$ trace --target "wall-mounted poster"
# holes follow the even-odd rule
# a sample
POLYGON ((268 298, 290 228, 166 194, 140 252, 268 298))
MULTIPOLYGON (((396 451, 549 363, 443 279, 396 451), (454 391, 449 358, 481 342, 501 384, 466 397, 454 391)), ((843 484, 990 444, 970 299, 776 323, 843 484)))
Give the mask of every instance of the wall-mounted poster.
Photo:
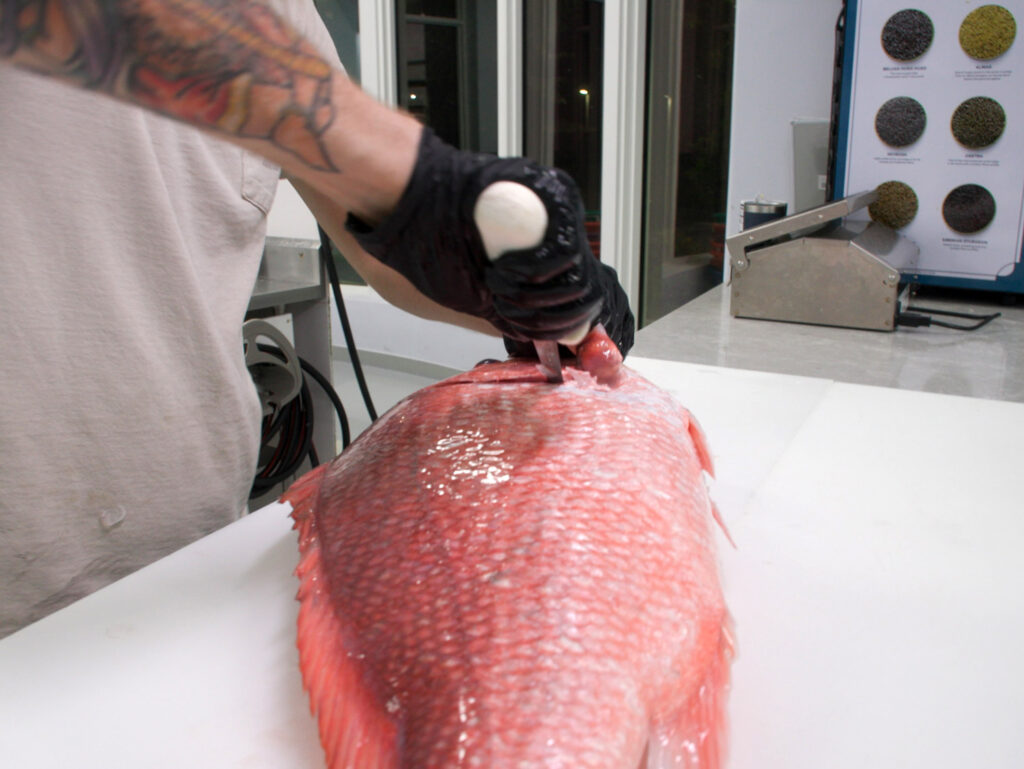
POLYGON ((899 0, 847 0, 837 124, 834 176, 836 197, 876 188, 880 199, 860 215, 884 223, 914 241, 921 250, 917 271, 907 278, 918 282, 1024 293, 1024 88, 1023 0, 1003 0, 997 4, 965 0, 911 0, 913 6, 899 0))

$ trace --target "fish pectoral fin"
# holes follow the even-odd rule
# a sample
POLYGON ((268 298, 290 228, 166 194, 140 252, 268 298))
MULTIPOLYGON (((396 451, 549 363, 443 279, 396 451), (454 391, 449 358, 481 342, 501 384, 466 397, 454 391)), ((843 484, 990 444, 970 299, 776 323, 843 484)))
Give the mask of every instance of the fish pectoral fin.
POLYGON ((293 505, 292 515, 299 533, 300 561, 295 571, 300 581, 298 596, 300 602, 297 639, 302 677, 309 694, 311 711, 317 717, 320 738, 330 769, 358 766, 362 769, 394 769, 397 765, 395 725, 377 699, 366 687, 359 660, 347 653, 344 630, 328 594, 314 512, 325 465, 309 473, 294 484, 282 498, 293 505))
POLYGON ((690 700, 677 711, 653 726, 645 754, 647 763, 641 763, 640 769, 673 769, 680 766, 692 767, 696 769, 723 769, 726 765, 727 714, 726 709, 730 675, 730 665, 735 653, 735 646, 730 619, 727 613, 723 615, 714 647, 711 651, 703 679, 690 700))

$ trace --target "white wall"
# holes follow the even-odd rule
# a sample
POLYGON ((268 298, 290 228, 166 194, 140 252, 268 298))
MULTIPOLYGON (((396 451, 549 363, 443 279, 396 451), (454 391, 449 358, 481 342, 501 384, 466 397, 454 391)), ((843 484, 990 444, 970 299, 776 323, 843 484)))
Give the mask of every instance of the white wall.
POLYGON ((792 134, 791 121, 797 118, 830 118, 834 52, 835 26, 842 4, 841 0, 737 0, 728 194, 727 235, 740 231, 740 202, 762 195, 769 199, 787 201, 792 208, 794 195, 792 134))
MULTIPOLYGON (((501 339, 413 316, 385 302, 372 289, 362 286, 342 286, 343 297, 357 349, 379 354, 372 360, 368 358, 362 362, 378 362, 384 366, 393 365, 386 361, 380 362, 380 356, 392 356, 410 361, 417 361, 461 371, 468 369, 485 358, 505 359, 506 353, 501 339)), ((332 304, 332 336, 334 347, 345 347, 345 342, 339 320, 332 304)), ((419 367, 400 363, 395 368, 428 375, 432 373, 419 367)))
POLYGON ((267 235, 273 237, 297 238, 319 240, 316 220, 290 182, 283 179, 279 182, 273 205, 268 215, 267 235))

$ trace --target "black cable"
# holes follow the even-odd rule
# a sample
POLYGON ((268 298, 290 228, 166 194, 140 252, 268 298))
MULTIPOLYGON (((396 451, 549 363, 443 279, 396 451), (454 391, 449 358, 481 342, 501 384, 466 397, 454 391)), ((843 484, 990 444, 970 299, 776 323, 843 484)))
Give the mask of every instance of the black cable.
POLYGON ((928 313, 934 315, 941 315, 968 319, 977 320, 982 320, 987 323, 1001 316, 1001 312, 997 312, 989 315, 979 315, 972 313, 968 313, 916 306, 908 306, 908 310, 914 312, 928 313))
POLYGON ((264 434, 260 445, 266 447, 269 441, 276 436, 278 443, 269 462, 256 473, 250 492, 250 499, 256 498, 272 488, 294 476, 310 453, 314 421, 311 395, 307 384, 304 380, 299 395, 283 407, 264 434))
MULTIPOLYGON (((343 443, 343 447, 347 447, 351 441, 351 434, 346 412, 338 394, 324 375, 310 363, 300 356, 295 355, 303 371, 311 376, 322 389, 332 403, 339 420, 343 443)), ((258 344, 260 351, 278 355, 284 362, 285 356, 281 350, 271 345, 258 344)))
POLYGON ((350 428, 345 410, 336 392, 327 379, 314 367, 304 359, 299 356, 299 361, 303 371, 310 375, 320 386, 331 401, 339 420, 341 431, 343 448, 347 448, 351 441, 350 428))
POLYGON ((326 265, 337 310, 346 342, 356 379, 371 421, 377 420, 377 414, 371 399, 366 383, 349 321, 340 289, 340 283, 333 257, 330 240, 323 228, 318 226, 321 243, 319 251, 322 262, 326 265))
MULTIPOLYGON (((278 440, 266 465, 258 469, 250 493, 250 500, 258 497, 277 485, 293 477, 306 459, 315 467, 320 463, 312 438, 314 423, 313 404, 305 374, 316 381, 333 405, 341 428, 343 449, 351 443, 351 431, 343 404, 327 378, 307 361, 296 355, 304 374, 300 393, 271 419, 264 419, 261 438, 261 450, 268 450, 272 441, 278 440)), ((329 238, 323 229, 318 227, 321 242, 319 254, 327 270, 338 313, 358 385, 371 420, 377 420, 377 414, 370 396, 340 289, 340 284, 329 238)), ((275 353, 285 360, 285 354, 278 348, 260 344, 261 351, 275 353)))
POLYGON ((932 308, 928 308, 916 306, 908 306, 908 310, 912 312, 924 313, 975 320, 976 322, 971 325, 952 324, 933 319, 931 324, 953 329, 973 331, 981 328, 997 318, 1001 317, 1001 311, 987 315, 977 315, 970 313, 966 313, 932 308))
POLYGON ((937 326, 957 330, 976 331, 1002 315, 999 312, 984 316, 945 310, 912 306, 907 307, 908 312, 899 313, 897 317, 897 325, 912 327, 918 327, 937 326), (950 323, 932 318, 931 315, 939 315, 976 320, 974 324, 967 325, 950 323))
MULTIPOLYGON (((271 457, 264 467, 259 468, 250 491, 250 499, 260 496, 279 483, 286 481, 296 474, 307 456, 313 468, 319 466, 319 458, 312 440, 314 428, 314 409, 311 395, 305 376, 299 394, 282 408, 273 418, 267 417, 264 421, 261 439, 261 448, 268 449, 273 441, 277 440, 271 457)), ((351 441, 350 429, 345 410, 337 393, 323 374, 303 358, 296 356, 303 371, 319 385, 331 401, 337 414, 341 428, 343 447, 347 447, 351 441)), ((276 347, 260 343, 259 350, 277 355, 285 361, 285 354, 276 347)))

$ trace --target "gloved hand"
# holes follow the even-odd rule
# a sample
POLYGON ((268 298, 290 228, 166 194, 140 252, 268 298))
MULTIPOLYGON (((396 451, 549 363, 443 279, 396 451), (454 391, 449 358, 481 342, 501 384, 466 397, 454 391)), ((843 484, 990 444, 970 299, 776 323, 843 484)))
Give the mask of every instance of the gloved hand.
POLYGON ((600 317, 624 354, 632 344, 633 318, 614 271, 595 259, 586 241, 582 202, 575 184, 565 172, 540 166, 522 158, 504 158, 455 150, 425 127, 412 177, 392 215, 375 228, 351 215, 346 226, 366 251, 410 280, 423 294, 444 306, 488 320, 513 343, 537 339, 561 339, 581 326, 593 324, 600 317), (539 246, 505 253, 494 261, 489 261, 474 220, 474 208, 480 193, 496 180, 522 183, 538 195, 548 212, 548 228, 539 246))
MULTIPOLYGON (((635 319, 629 307, 628 299, 618 280, 616 272, 610 266, 599 263, 598 279, 604 299, 601 312, 596 321, 602 324, 611 339, 616 344, 624 358, 632 347, 634 342, 635 319)), ((506 351, 511 355, 519 357, 537 357, 532 343, 518 340, 505 336, 504 341, 506 351)), ((560 346, 562 357, 570 357, 574 352, 560 346)), ((586 252, 590 253, 589 245, 586 252)))

